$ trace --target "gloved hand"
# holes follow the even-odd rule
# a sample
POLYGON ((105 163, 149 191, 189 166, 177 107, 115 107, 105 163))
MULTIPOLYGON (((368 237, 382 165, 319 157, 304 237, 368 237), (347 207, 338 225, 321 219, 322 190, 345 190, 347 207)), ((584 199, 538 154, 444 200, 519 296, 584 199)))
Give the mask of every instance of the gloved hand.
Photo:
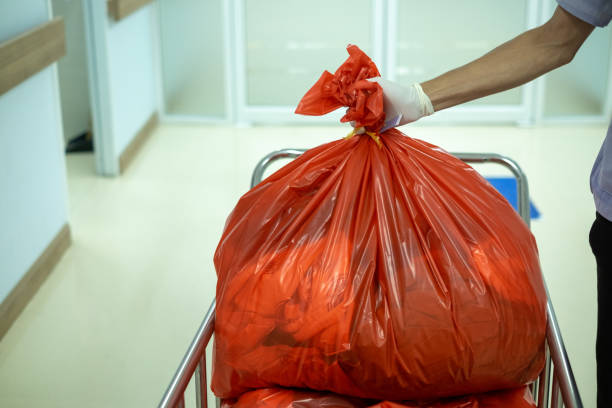
POLYGON ((419 84, 415 83, 408 87, 406 87, 392 81, 387 80, 381 77, 368 78, 369 81, 376 82, 382 87, 383 91, 384 109, 386 117, 384 130, 388 123, 397 118, 397 120, 390 125, 393 127, 416 121, 422 117, 431 115, 434 111, 430 98, 426 95, 419 84))

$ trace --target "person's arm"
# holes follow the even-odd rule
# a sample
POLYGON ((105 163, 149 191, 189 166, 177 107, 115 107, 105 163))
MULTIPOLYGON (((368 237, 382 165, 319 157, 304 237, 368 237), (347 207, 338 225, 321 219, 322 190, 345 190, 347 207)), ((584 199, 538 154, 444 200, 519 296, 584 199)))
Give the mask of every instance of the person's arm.
POLYGON ((386 118, 392 122, 392 126, 401 125, 415 121, 434 112, 521 85, 551 70, 570 62, 580 47, 593 30, 594 26, 579 19, 558 6, 554 14, 548 22, 541 26, 528 31, 505 43, 478 59, 421 84, 415 83, 407 87, 380 77, 368 79, 377 83, 383 88, 384 107, 386 118))
POLYGON ((430 99, 435 111, 447 108, 521 85, 545 73, 570 62, 580 47, 593 30, 593 26, 577 18, 560 7, 557 7, 551 19, 543 25, 528 31, 503 44, 476 60, 421 84, 422 89, 430 99))

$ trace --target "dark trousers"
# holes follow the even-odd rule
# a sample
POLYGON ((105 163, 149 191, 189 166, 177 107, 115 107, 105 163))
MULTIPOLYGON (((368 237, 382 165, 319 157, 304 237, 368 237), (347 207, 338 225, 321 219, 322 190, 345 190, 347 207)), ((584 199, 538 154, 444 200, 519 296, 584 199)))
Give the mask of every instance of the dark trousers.
POLYGON ((597 376, 597 408, 612 408, 612 299, 612 222, 597 213, 596 219, 591 228, 589 238, 591 247, 596 259, 597 267, 598 313, 598 320, 596 346, 597 376))

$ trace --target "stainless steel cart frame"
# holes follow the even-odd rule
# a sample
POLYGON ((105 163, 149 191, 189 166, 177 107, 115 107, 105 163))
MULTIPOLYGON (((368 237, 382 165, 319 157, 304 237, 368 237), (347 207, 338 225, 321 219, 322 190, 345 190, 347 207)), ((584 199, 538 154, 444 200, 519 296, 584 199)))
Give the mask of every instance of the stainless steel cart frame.
MULTIPOLYGON (((583 406, 566 351, 553 306, 548 295, 547 310, 548 323, 546 341, 546 364, 540 376, 532 385, 532 390, 538 408, 583 408, 583 406)), ((195 374, 196 403, 198 408, 207 408, 206 349, 214 332, 215 310, 215 301, 214 299, 197 333, 178 368, 159 405, 160 408, 184 408, 184 393, 191 379, 195 374)), ((453 153, 453 155, 467 163, 496 163, 507 168, 517 180, 518 200, 518 212, 529 227, 530 223, 529 190, 526 176, 515 161, 502 155, 491 153, 453 153)), ((262 180, 265 170, 275 161, 282 159, 294 159, 306 151, 302 149, 283 149, 269 154, 259 161, 253 172, 251 183, 252 188, 262 180)))

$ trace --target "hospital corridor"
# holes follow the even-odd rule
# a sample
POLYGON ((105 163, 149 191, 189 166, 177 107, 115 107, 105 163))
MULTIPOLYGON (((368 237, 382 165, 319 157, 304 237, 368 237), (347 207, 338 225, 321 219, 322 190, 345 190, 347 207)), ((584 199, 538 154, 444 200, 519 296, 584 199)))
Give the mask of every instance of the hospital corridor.
POLYGON ((459 408, 602 407, 602 356, 596 350, 599 312, 601 332, 601 263, 591 248, 596 213, 605 217, 603 199, 595 195, 592 178, 594 162, 602 160, 612 112, 612 35, 609 25, 588 23, 570 1, 538 0, 512 1, 312 0, 26 0, 0 3, 0 396, 0 407, 300 407, 459 408), (510 40, 557 17, 585 25, 585 40, 569 63, 505 85, 502 77, 521 63, 502 58, 510 40), (484 56, 480 64, 452 71, 484 56), (445 91, 456 99, 439 99, 445 91))

